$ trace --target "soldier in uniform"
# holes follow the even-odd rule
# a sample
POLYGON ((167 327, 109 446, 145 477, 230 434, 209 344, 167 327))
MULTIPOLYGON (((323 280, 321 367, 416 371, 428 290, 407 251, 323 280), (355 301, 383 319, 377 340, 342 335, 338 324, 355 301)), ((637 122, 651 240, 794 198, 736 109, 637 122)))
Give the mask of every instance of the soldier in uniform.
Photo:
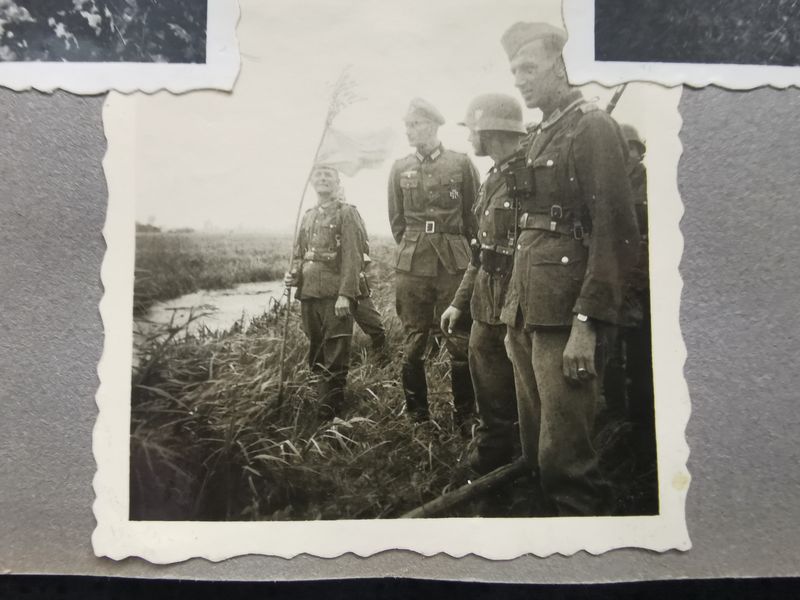
POLYGON ((646 170, 643 163, 646 147, 637 130, 630 124, 621 124, 620 128, 628 148, 628 173, 640 235, 639 254, 636 266, 629 276, 620 313, 620 327, 604 375, 604 394, 607 407, 614 417, 636 420, 636 416, 641 416, 645 403, 652 407, 652 369, 650 343, 649 288, 647 237, 648 231, 647 208, 646 170))
POLYGON ((363 251, 360 229, 361 218, 354 206, 341 202, 337 196, 339 177, 335 169, 318 165, 312 173, 311 182, 318 196, 318 204, 307 211, 303 217, 294 252, 295 261, 292 269, 285 277, 285 286, 298 286, 297 295, 301 302, 302 328, 309 340, 308 364, 310 369, 317 377, 320 416, 325 419, 333 419, 343 404, 353 329, 353 315, 355 303, 359 295, 359 275, 362 271, 363 251))
MULTIPOLYGON (((372 294, 367 275, 367 270, 370 264, 368 235, 366 231, 366 227, 359 214, 359 224, 363 241, 363 269, 359 276, 359 296, 356 301, 353 315, 355 323, 371 339, 371 352, 378 365, 382 366, 388 363, 389 359, 385 327, 380 313, 375 306, 372 298, 372 294)), ((337 179, 339 185, 336 194, 337 199, 341 202, 347 202, 341 182, 337 179)))
POLYGON ((646 168, 643 162, 646 151, 646 145, 636 129, 628 124, 622 124, 621 129, 628 146, 629 156, 629 178, 632 189, 640 236, 638 261, 629 279, 623 303, 620 332, 615 350, 615 355, 606 375, 606 394, 610 407, 629 419, 634 424, 639 446, 638 458, 643 466, 655 461, 655 421, 653 387, 649 277, 647 190, 646 168), (615 396, 619 405, 615 407, 615 396))
POLYGON ((514 425, 517 420, 517 411, 513 369, 504 345, 506 327, 500 318, 512 269, 516 232, 515 219, 517 211, 507 186, 505 173, 513 158, 517 156, 521 138, 526 134, 519 102, 510 96, 499 94, 485 94, 474 99, 469 106, 463 125, 469 128, 471 142, 477 156, 489 156, 495 161, 479 191, 475 212, 479 225, 477 238, 473 243, 473 259, 451 303, 441 318, 441 328, 446 332, 452 330, 462 315, 470 314, 473 320, 469 338, 469 364, 480 421, 476 433, 476 452, 470 456, 470 464, 476 472, 483 474, 511 461, 515 445, 514 425))
POLYGON ((508 326, 506 345, 514 367, 523 453, 530 466, 537 470, 544 495, 558 515, 598 515, 609 511, 609 488, 598 467, 598 458, 593 443, 594 418, 600 395, 606 334, 617 321, 625 278, 636 256, 638 233, 626 168, 627 149, 617 124, 568 83, 561 53, 566 37, 562 30, 543 23, 516 23, 501 37, 516 84, 528 107, 541 109, 544 121, 530 132, 524 143, 525 159, 521 179, 533 182, 530 195, 520 200, 519 234, 511 280, 501 318, 508 326))
MULTIPOLYGON (((467 155, 444 149, 437 137, 439 126, 445 122, 438 110, 427 101, 417 98, 411 102, 404 120, 409 144, 416 148, 415 152, 395 162, 392 168, 388 188, 388 210, 392 233, 398 245, 396 266, 396 310, 404 328, 404 356, 402 368, 402 380, 408 413, 417 423, 429 419, 429 412, 424 362, 426 347, 431 329, 438 329, 439 318, 452 299, 470 260, 469 240, 476 235, 476 223, 472 211, 478 187, 478 175, 467 155)), ((455 411, 454 416, 456 425, 466 435, 474 410, 474 399, 467 358, 466 336, 454 335, 444 336, 451 363, 451 382, 455 411)))

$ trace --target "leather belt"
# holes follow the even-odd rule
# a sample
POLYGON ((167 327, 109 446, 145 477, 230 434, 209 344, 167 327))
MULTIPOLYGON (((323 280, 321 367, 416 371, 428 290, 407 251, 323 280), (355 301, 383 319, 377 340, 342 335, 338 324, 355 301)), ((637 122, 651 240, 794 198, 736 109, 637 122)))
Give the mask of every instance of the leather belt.
POLYGON ((435 233, 462 234, 462 231, 460 227, 454 227, 443 225, 431 220, 423 223, 406 224, 406 231, 418 231, 430 234, 435 233))
POLYGON ((572 236, 579 240, 583 239, 584 233, 583 227, 579 224, 570 224, 554 217, 552 214, 530 213, 524 213, 520 216, 519 223, 520 230, 539 230, 566 235, 572 236))

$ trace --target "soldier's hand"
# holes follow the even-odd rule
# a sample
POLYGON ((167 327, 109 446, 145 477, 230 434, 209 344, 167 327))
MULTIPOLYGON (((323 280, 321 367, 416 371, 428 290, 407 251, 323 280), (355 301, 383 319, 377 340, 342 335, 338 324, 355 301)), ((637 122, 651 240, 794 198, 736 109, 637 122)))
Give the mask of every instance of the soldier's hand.
POLYGON ((578 383, 592 379, 597 376, 595 365, 595 353, 597 336, 595 327, 592 323, 579 321, 574 319, 570 335, 563 354, 563 371, 564 377, 571 381, 578 383))
POLYGON ((443 313, 440 320, 440 328, 445 335, 451 335, 456 324, 462 314, 461 310, 453 306, 449 306, 443 313))
POLYGON ((296 272, 286 272, 284 278, 284 285, 286 288, 295 287, 298 285, 298 278, 296 272))
POLYGON ((351 299, 345 296, 339 295, 337 298, 334 309, 335 311, 335 315, 339 318, 344 318, 349 316, 352 314, 351 307, 351 299))

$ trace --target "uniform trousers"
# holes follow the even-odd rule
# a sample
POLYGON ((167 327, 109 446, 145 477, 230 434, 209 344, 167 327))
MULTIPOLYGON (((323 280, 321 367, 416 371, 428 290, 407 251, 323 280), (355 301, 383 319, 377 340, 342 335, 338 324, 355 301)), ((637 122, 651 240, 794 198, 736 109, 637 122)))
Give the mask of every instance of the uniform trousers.
MULTIPOLYGON (((531 468, 538 470, 542 490, 561 516, 603 515, 609 511, 609 486, 600 473, 597 453, 593 445, 595 411, 598 407, 601 382, 597 378, 579 383, 568 381, 563 374, 563 354, 571 329, 559 327, 527 329, 509 326, 505 343, 514 368, 523 455, 531 468)), ((601 373, 605 351, 604 330, 598 329, 597 373, 601 373)))
MULTIPOLYGON (((463 277, 463 272, 451 274, 445 271, 434 277, 416 275, 404 272, 396 272, 396 310, 404 328, 404 349, 406 362, 424 360, 427 345, 431 331, 439 332, 439 318, 452 301, 463 277)), ((451 361, 466 364, 468 351, 467 335, 454 335, 445 337, 444 343, 450 357, 451 361)))
POLYGON ((309 298, 301 300, 301 316, 302 328, 309 340, 308 364, 311 372, 319 377, 319 393, 321 405, 326 412, 335 412, 341 403, 349 365, 349 358, 353 327, 353 316, 338 318, 334 310, 336 298, 309 298))
POLYGON ((370 296, 365 296, 357 300, 354 313, 354 320, 361 330, 374 341, 385 339, 385 330, 380 313, 376 308, 370 296))
POLYGON ((472 323, 469 340, 469 365, 480 421, 476 431, 476 443, 480 458, 490 463, 493 468, 511 461, 514 445, 514 424, 517 420, 517 409, 513 366, 508 356, 504 342, 506 331, 506 324, 489 324, 477 320, 472 323))
MULTIPOLYGON (((396 310, 404 329, 404 360, 402 370, 402 376, 407 411, 417 421, 428 419, 427 386, 424 365, 426 350, 431 331, 440 339, 439 320, 443 312, 451 303, 460 284, 464 272, 450 274, 445 271, 434 277, 414 275, 404 272, 396 272, 396 310)), ((475 403, 468 363, 468 336, 466 330, 444 336, 444 344, 450 357, 451 373, 451 384, 454 406, 454 421, 464 435, 469 434, 470 420, 474 412, 475 403)))

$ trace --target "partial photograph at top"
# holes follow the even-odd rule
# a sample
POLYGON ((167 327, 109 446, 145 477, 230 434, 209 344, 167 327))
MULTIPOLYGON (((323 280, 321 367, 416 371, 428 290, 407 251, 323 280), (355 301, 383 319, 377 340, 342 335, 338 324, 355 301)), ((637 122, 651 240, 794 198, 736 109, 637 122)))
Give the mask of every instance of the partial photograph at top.
POLYGON ((787 66, 800 66, 800 0, 708 0, 701 2, 686 0, 595 0, 595 59, 602 61, 632 61, 787 66))
POLYGON ((0 62, 88 62, 171 63, 206 63, 208 4, 203 0, 0 0, 0 62))

